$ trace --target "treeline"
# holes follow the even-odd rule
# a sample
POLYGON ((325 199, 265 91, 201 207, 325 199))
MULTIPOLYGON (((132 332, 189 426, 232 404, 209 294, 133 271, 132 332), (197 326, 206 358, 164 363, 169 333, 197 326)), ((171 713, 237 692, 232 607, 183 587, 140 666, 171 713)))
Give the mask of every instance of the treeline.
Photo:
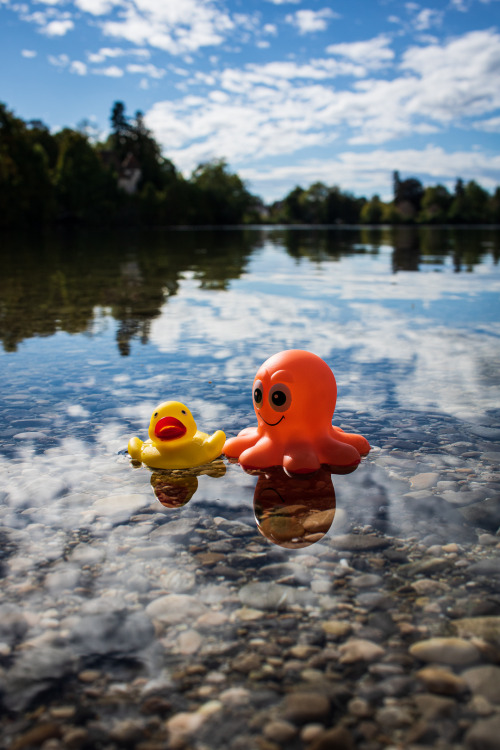
POLYGON ((0 103, 0 227, 78 223, 116 226, 131 225, 231 225, 247 223, 321 224, 459 224, 500 223, 500 187, 491 195, 473 180, 465 183, 459 178, 452 193, 443 185, 425 187, 415 178, 401 180, 398 172, 394 172, 393 200, 385 203, 376 195, 369 200, 318 182, 308 188, 296 187, 282 200, 266 207, 260 198, 251 194, 239 176, 230 172, 224 160, 216 160, 198 165, 189 178, 184 177, 170 160, 163 157, 159 146, 146 126, 141 111, 128 118, 123 102, 115 102, 110 116, 111 130, 106 142, 91 143, 84 126, 78 130, 66 128, 54 134, 39 120, 24 122, 0 103))
POLYGON ((189 179, 185 179, 170 160, 162 157, 159 146, 144 123, 142 113, 137 112, 133 118, 127 117, 124 105, 116 101, 111 114, 111 133, 105 142, 91 143, 85 131, 66 128, 54 134, 39 120, 24 122, 0 103, 0 227, 53 224, 58 222, 109 225, 175 225, 238 224, 259 220, 262 209, 262 203, 247 190, 239 176, 229 172, 224 161, 218 160, 199 165, 189 179))
POLYGON ((393 186, 394 200, 384 203, 377 194, 369 200, 358 198, 349 193, 342 192, 338 187, 329 187, 320 182, 315 183, 307 189, 297 187, 288 194, 283 201, 277 202, 270 207, 270 221, 297 224, 367 224, 371 225, 390 224, 483 224, 500 223, 500 187, 491 195, 473 180, 465 184, 460 178, 456 182, 454 190, 451 194, 446 187, 442 185, 424 187, 418 179, 412 178, 401 180, 397 170, 393 176, 393 186))

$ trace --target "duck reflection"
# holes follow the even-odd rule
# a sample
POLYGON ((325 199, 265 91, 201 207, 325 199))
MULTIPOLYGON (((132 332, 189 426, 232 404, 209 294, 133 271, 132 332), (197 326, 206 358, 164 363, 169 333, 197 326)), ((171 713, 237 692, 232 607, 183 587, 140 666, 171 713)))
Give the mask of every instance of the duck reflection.
POLYGON ((276 545, 290 549, 297 549, 309 546, 323 538, 330 528, 334 519, 336 503, 332 475, 327 469, 322 468, 311 474, 290 476, 280 467, 274 467, 263 472, 247 472, 259 475, 254 494, 254 513, 260 533, 276 545))
POLYGON ((192 499, 198 488, 198 476, 205 475, 215 478, 224 476, 226 472, 226 466, 222 460, 216 460, 207 465, 185 470, 153 470, 150 480, 155 496, 162 505, 167 508, 179 508, 186 505, 192 499))

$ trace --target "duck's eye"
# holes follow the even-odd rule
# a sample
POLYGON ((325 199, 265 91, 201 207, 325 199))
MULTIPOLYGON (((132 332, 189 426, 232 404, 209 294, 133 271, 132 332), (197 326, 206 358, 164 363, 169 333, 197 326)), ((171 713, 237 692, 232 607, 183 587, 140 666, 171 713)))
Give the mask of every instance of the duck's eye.
POLYGON ((185 415, 186 415, 187 412, 185 410, 181 410, 181 413, 185 415))
POLYGON ((158 415, 158 412, 154 413, 154 417, 155 419, 158 415))
POLYGON ((254 384, 253 396, 254 402, 257 407, 261 407, 263 400, 263 389, 261 381, 256 381, 254 384))
POLYGON ((269 395, 269 402, 272 408, 276 411, 281 412, 285 411, 290 407, 292 398, 290 389, 284 384, 279 383, 272 386, 269 395))

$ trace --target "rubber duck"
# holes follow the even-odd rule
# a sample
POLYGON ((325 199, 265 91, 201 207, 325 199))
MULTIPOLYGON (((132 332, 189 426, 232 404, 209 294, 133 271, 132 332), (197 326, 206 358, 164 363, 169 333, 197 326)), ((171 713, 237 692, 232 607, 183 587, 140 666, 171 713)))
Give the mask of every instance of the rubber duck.
POLYGON ((353 471, 371 448, 364 436, 347 433, 331 424, 336 403, 337 389, 334 374, 325 361, 313 353, 295 349, 277 353, 264 362, 256 373, 252 388, 254 409, 257 417, 257 427, 246 428, 225 443, 223 453, 230 459, 236 459, 244 469, 262 469, 274 466, 281 466, 289 473, 312 473, 324 465, 335 473, 347 473, 353 471))
POLYGON ((133 460, 139 461, 153 468, 162 469, 183 469, 203 465, 220 456, 226 438, 224 432, 218 430, 211 435, 198 431, 196 423, 188 407, 178 401, 168 401, 158 405, 152 415, 148 431, 149 439, 144 442, 137 437, 131 438, 128 444, 128 453, 133 460))

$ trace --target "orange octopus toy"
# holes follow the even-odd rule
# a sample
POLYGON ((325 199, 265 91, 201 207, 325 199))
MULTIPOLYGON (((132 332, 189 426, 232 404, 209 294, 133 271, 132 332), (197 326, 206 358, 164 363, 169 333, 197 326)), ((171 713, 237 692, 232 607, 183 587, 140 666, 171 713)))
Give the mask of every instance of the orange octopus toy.
POLYGON ((253 401, 258 423, 257 427, 246 428, 235 437, 225 441, 223 452, 229 459, 236 459, 244 469, 260 469, 280 465, 289 473, 311 473, 325 464, 332 472, 347 473, 354 470, 370 449, 368 441, 360 435, 346 433, 341 429, 332 425, 337 393, 335 377, 328 365, 319 357, 311 352, 300 350, 287 350, 274 355, 264 362, 259 369, 253 382, 253 401))

